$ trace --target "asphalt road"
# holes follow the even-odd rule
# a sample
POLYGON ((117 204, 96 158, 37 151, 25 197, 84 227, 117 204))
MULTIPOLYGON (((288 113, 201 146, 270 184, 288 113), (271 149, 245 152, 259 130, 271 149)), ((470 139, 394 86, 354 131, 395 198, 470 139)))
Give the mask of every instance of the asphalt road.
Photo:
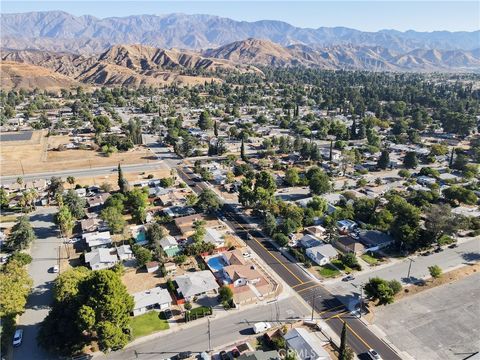
MULTIPOLYGON (((250 224, 243 215, 235 211, 235 206, 231 204, 225 204, 223 210, 228 220, 229 225, 244 239, 249 247, 264 261, 294 290, 307 302, 311 304, 322 319, 326 320, 331 328, 340 336, 344 321, 348 325, 349 333, 347 340, 350 347, 358 354, 364 354, 371 348, 375 349, 384 359, 395 360, 401 358, 389 346, 370 331, 362 321, 347 312, 338 297, 333 295, 319 283, 306 274, 300 267, 282 254, 261 231, 252 229, 250 224)), ((179 169, 178 173, 197 194, 209 186, 205 182, 194 182, 196 175, 183 169, 179 169)))
POLYGON ((464 242, 460 242, 457 248, 452 249, 446 248, 441 252, 432 254, 427 256, 418 256, 410 257, 413 262, 410 267, 410 260, 406 259, 402 261, 384 265, 366 272, 356 274, 355 280, 347 283, 338 280, 328 281, 325 285, 328 289, 334 293, 349 296, 353 293, 357 294, 361 285, 367 282, 373 277, 379 277, 388 280, 397 280, 405 284, 410 284, 426 278, 430 276, 428 267, 434 265, 440 266, 444 272, 456 267, 460 264, 466 264, 480 261, 480 238, 478 237, 464 242), (409 272, 410 268, 410 276, 408 276, 409 272))
MULTIPOLYGON (((243 310, 230 310, 227 316, 219 316, 210 320, 210 336, 212 349, 236 342, 246 341, 249 337, 253 336, 252 325, 257 322, 262 321, 277 323, 283 319, 293 318, 297 317, 301 318, 309 314, 309 310, 295 297, 290 297, 279 301, 253 307, 243 310)), ((190 323, 193 326, 170 332, 164 335, 157 336, 141 344, 133 346, 121 351, 115 352, 98 357, 102 359, 124 360, 131 359, 164 359, 169 358, 181 351, 191 351, 196 354, 209 350, 208 331, 207 320, 203 319, 190 323)))
POLYGON ((34 229, 37 238, 33 243, 31 249, 32 262, 29 266, 28 271, 33 280, 33 290, 27 300, 26 311, 20 317, 18 323, 18 327, 24 329, 23 341, 21 346, 13 350, 13 360, 34 360, 52 359, 37 344, 36 338, 40 324, 47 315, 53 298, 52 294, 53 282, 58 274, 50 273, 49 269, 58 263, 58 247, 62 243, 61 239, 57 237, 58 233, 57 229, 53 222, 53 217, 57 210, 54 206, 47 208, 38 208, 30 217, 31 224, 34 229))

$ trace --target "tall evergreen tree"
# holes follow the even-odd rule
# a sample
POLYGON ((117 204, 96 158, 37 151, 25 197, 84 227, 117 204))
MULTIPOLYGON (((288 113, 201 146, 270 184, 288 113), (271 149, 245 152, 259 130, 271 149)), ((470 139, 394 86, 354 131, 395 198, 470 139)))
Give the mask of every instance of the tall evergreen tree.
POLYGON ((333 140, 331 140, 330 145, 329 157, 329 161, 332 161, 333 155, 333 140))
POLYGON ((377 167, 381 169, 386 169, 389 165, 390 164, 390 160, 389 153, 387 149, 383 149, 377 163, 377 167))
POLYGON ((244 140, 242 137, 241 144, 241 158, 243 161, 247 161, 245 150, 245 147, 244 140))
POLYGON ((126 191, 126 182, 123 176, 123 172, 121 168, 120 164, 118 164, 118 185, 121 193, 125 193, 126 191))
POLYGON ((356 139, 357 137, 357 128, 356 121, 357 120, 353 119, 352 125, 350 129, 350 139, 356 139))
POLYGON ((346 322, 343 322, 343 328, 342 328, 340 344, 339 351, 339 360, 345 360, 345 355, 347 346, 346 342, 347 334, 347 327, 346 322))
POLYGON ((214 123, 214 133, 215 137, 218 137, 218 133, 217 122, 216 120, 214 123))

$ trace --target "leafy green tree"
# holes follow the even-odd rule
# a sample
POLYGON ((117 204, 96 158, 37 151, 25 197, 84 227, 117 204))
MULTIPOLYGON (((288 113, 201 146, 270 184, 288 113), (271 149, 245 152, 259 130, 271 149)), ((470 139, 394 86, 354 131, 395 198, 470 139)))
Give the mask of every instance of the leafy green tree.
POLYGON ((442 274, 442 269, 437 265, 431 265, 433 266, 429 266, 428 269, 431 277, 437 279, 435 278, 439 278, 442 274))
POLYGON ((310 190, 313 194, 320 195, 326 193, 330 191, 332 187, 331 184, 330 179, 326 173, 322 171, 318 171, 312 175, 309 180, 309 184, 310 190))
POLYGON ((16 251, 8 258, 8 262, 14 261, 18 263, 20 267, 21 266, 25 266, 31 263, 32 262, 32 258, 29 254, 21 252, 16 251))
POLYGON ((13 250, 22 250, 28 247, 36 238, 35 234, 27 216, 20 216, 17 220, 10 233, 8 237, 8 246, 13 250))
POLYGON ((64 236, 69 237, 72 235, 72 232, 75 225, 75 220, 67 206, 61 206, 58 212, 55 216, 55 221, 56 223, 59 227, 64 236))
POLYGON ((452 235, 456 231, 458 223, 458 219, 453 215, 451 211, 451 207, 447 204, 432 204, 426 211, 424 215, 425 221, 424 225, 427 232, 431 235, 433 243, 437 241, 444 235, 452 235))
POLYGON ((107 116, 103 115, 99 115, 101 116, 96 116, 93 120, 93 128, 94 126, 95 133, 99 134, 104 133, 110 131, 111 124, 110 120, 107 116))
POLYGON ((199 125, 200 129, 205 130, 212 129, 214 124, 213 120, 211 118, 210 114, 207 110, 203 110, 201 114, 200 115, 198 122, 198 127, 199 125))
POLYGON ((149 240, 150 243, 156 243, 158 242, 167 235, 166 229, 162 226, 157 223, 153 223, 148 227, 147 232, 147 236, 149 240))
POLYGON ((300 178, 298 170, 295 168, 289 168, 285 173, 285 181, 291 186, 295 186, 300 182, 300 178))
POLYGON ((126 204, 128 209, 132 215, 132 219, 137 223, 144 223, 146 216, 146 210, 148 202, 148 190, 145 188, 134 188, 126 193, 126 204))
POLYGON ((409 169, 413 169, 417 167, 418 165, 418 161, 417 157, 416 152, 412 151, 410 151, 405 154, 403 165, 404 163, 405 168, 409 169))
POLYGON ((407 202, 407 200, 397 195, 390 197, 389 202, 386 209, 390 211, 394 218, 390 226, 390 231, 401 247, 408 249, 414 249, 418 247, 418 234, 420 218, 420 210, 415 206, 407 202))
POLYGON ((472 190, 457 185, 453 185, 443 190, 443 194, 446 200, 450 202, 453 206, 462 203, 469 205, 474 205, 478 202, 478 198, 472 190))
POLYGON ((67 183, 71 184, 69 185, 74 185, 75 183, 75 177, 71 176, 68 176, 66 179, 67 183))
POLYGON ((276 229, 277 223, 275 218, 273 214, 267 211, 264 215, 263 228, 264 232, 269 236, 272 236, 276 229))
POLYGON ((24 264, 13 259, 3 266, 0 272, 0 316, 3 318, 9 316, 14 316, 20 314, 24 311, 27 297, 30 291, 32 285, 32 281, 25 268, 24 264))
POLYGON ((209 189, 204 189, 200 194, 198 198, 197 206, 201 212, 210 212, 218 210, 221 206, 221 203, 219 198, 214 191, 209 189))
POLYGON ((133 252, 137 262, 137 266, 140 268, 144 266, 146 266, 144 265, 152 260, 152 255, 151 251, 139 245, 134 245, 132 249, 133 252))
POLYGON ((77 295, 79 291, 79 284, 90 276, 91 270, 82 266, 69 269, 66 271, 59 274, 55 281, 53 290, 54 296, 55 301, 59 303, 68 301, 74 299, 77 295))
POLYGON ((288 236, 283 233, 278 232, 280 233, 275 233, 272 238, 279 246, 283 247, 287 245, 289 241, 289 240, 288 236))
POLYGON ((233 298, 233 292, 231 288, 225 285, 219 289, 219 293, 220 299, 222 303, 226 303, 230 302, 233 298))
POLYGON ((7 209, 9 204, 9 197, 6 191, 3 187, 0 187, 0 209, 7 209))
POLYGON ((369 282, 365 284, 364 288, 365 292, 368 296, 374 300, 378 300, 379 305, 384 305, 392 303, 394 301, 394 297, 401 289, 401 285, 396 281, 389 282, 383 279, 376 277, 369 279, 369 282))
POLYGON ((121 193, 116 193, 110 196, 109 196, 105 202, 105 207, 113 207, 117 209, 120 213, 123 213, 125 207, 126 199, 125 195, 121 193))
POLYGON ((61 178, 59 177, 51 177, 47 190, 48 192, 48 200, 56 198, 57 195, 61 195, 63 193, 64 189, 63 182, 61 178))
POLYGON ((81 219, 81 218, 85 217, 85 213, 86 201, 85 199, 80 197, 74 190, 70 189, 63 197, 63 203, 69 210, 73 217, 77 219, 81 219))
POLYGON ((122 213, 116 207, 112 206, 107 206, 101 211, 100 216, 108 225, 113 233, 122 233, 125 226, 126 222, 122 213))
POLYGON ((390 159, 389 152, 387 149, 382 150, 382 151, 377 163, 377 167, 381 169, 387 169, 390 163, 390 159))

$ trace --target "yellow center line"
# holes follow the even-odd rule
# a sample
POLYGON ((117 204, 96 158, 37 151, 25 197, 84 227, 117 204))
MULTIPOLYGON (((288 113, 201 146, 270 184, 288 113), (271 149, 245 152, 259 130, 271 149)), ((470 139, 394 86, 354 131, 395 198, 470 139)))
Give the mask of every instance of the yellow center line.
MULTIPOLYGON (((277 256, 272 253, 255 237, 251 235, 250 235, 267 253, 271 256, 281 265, 296 279, 299 281, 299 284, 295 285, 295 286, 303 284, 304 282, 289 269, 284 263, 279 260, 277 256)), ((249 232, 248 231, 248 230, 235 220, 232 218, 233 221, 245 231, 249 232)))
POLYGON ((308 284, 316 281, 312 280, 309 280, 311 281, 304 282, 300 284, 298 284, 292 287, 294 289, 302 285, 308 284))
POLYGON ((348 330, 364 344, 368 349, 372 349, 372 347, 361 337, 347 324, 346 323, 344 320, 339 317, 336 317, 343 323, 345 323, 348 330))
POLYGON ((327 321, 333 318, 340 318, 342 314, 343 315, 347 313, 349 313, 349 311, 347 310, 345 310, 328 318, 322 320, 327 321))
POLYGON ((299 293, 313 288, 318 287, 321 285, 319 284, 316 284, 312 285, 308 287, 297 291, 297 293, 299 293))
POLYGON ((342 305, 337 306, 326 310, 319 313, 317 314, 319 315, 326 314, 324 313, 332 312, 334 310, 340 309, 340 308, 344 307, 343 303, 342 305))

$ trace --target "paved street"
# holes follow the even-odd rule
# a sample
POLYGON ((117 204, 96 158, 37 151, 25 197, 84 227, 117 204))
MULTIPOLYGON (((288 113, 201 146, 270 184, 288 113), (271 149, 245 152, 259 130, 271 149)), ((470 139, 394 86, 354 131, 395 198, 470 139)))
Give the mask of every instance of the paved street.
MULTIPOLYGON (((279 276, 308 303, 312 303, 317 313, 328 322, 329 326, 339 335, 344 322, 346 322, 352 334, 348 339, 348 343, 357 354, 365 354, 370 348, 374 348, 386 359, 393 360, 400 359, 397 353, 391 349, 388 345, 374 334, 358 319, 347 314, 340 298, 341 296, 333 295, 319 283, 301 269, 297 264, 286 257, 258 230, 251 230, 251 225, 243 216, 236 212, 234 205, 227 204, 222 208, 228 219, 227 223, 235 230, 236 234, 243 238, 251 249, 279 276)), ((179 169, 178 173, 189 186, 193 186, 194 191, 198 192, 209 186, 205 182, 193 182, 194 174, 179 169)))
MULTIPOLYGON (((212 349, 227 344, 248 339, 253 333, 251 328, 254 323, 260 321, 276 322, 277 320, 307 316, 309 311, 296 297, 291 297, 274 303, 270 303, 243 310, 231 310, 227 315, 210 320, 211 342, 212 349)), ((157 336, 153 339, 121 351, 102 356, 98 358, 125 360, 130 359, 164 359, 169 358, 181 351, 191 351, 195 353, 200 353, 209 349, 208 334, 208 326, 206 318, 191 324, 192 326, 163 335, 157 336)))
POLYGON ((428 256, 420 256, 412 257, 412 261, 410 272, 410 278, 407 277, 410 264, 408 259, 375 268, 362 274, 356 275, 356 279, 350 282, 343 282, 339 279, 331 281, 326 281, 323 285, 333 293, 343 296, 359 295, 359 285, 366 282, 373 277, 378 277, 390 280, 395 279, 405 284, 407 284, 423 278, 429 277, 429 272, 428 267, 434 265, 440 266, 445 273, 449 269, 468 262, 476 262, 480 260, 480 239, 478 237, 459 244, 457 248, 453 249, 446 248, 443 252, 438 253, 434 253, 428 256))
POLYGON ((57 210, 56 207, 40 208, 29 217, 37 237, 31 248, 31 255, 33 260, 28 269, 29 273, 33 280, 33 290, 27 301, 26 312, 19 318, 19 327, 24 329, 23 342, 21 346, 13 350, 13 360, 41 360, 49 358, 41 348, 37 346, 36 338, 38 330, 38 326, 48 313, 52 298, 52 290, 53 282, 57 275, 49 272, 50 268, 58 263, 58 246, 61 245, 61 240, 57 236, 57 229, 53 222, 53 217, 57 210))

